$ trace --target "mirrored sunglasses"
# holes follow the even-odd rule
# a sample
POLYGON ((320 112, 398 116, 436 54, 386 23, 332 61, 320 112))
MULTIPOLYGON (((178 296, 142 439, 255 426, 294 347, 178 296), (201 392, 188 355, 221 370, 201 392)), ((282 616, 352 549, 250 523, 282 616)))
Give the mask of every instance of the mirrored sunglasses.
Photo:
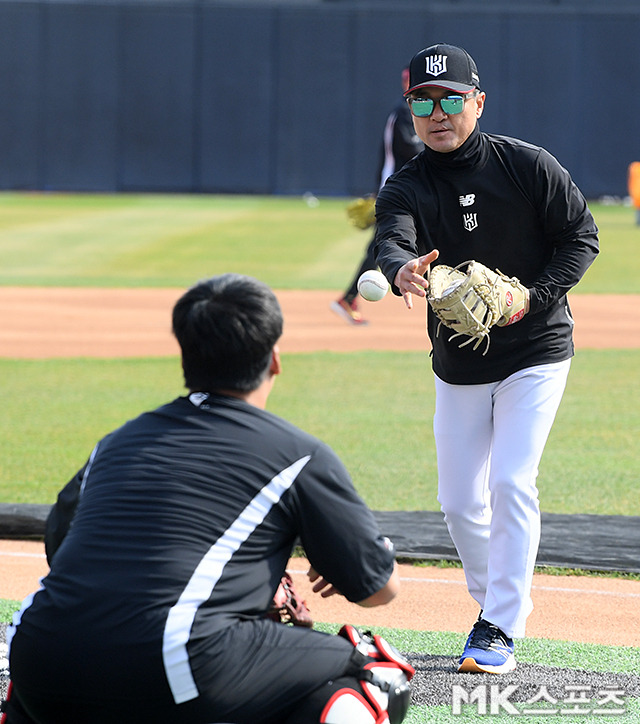
MULTIPOLYGON (((427 117, 431 115, 435 107, 435 100, 428 98, 411 98, 407 99, 413 114, 417 117, 427 117)), ((442 98, 438 101, 443 112, 448 115, 453 115, 461 113, 463 111, 466 98, 460 95, 451 95, 442 98)))

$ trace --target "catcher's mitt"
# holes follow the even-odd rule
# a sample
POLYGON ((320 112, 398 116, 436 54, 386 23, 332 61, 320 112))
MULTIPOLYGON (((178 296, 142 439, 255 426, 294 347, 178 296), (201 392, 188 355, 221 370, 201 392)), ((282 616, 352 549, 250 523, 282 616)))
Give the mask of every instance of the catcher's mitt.
POLYGON ((473 349, 477 349, 483 338, 487 341, 484 355, 489 347, 489 332, 494 325, 505 326, 519 321, 525 314, 528 297, 527 290, 516 277, 507 277, 498 270, 495 272, 477 261, 466 261, 454 268, 446 265, 439 265, 432 268, 428 277, 429 285, 427 292, 427 298, 431 308, 440 321, 437 334, 443 324, 456 332, 449 339, 468 335, 469 339, 458 346, 462 347, 475 341, 473 349), (466 265, 466 271, 460 271, 466 265))
POLYGON ((273 601, 266 617, 278 622, 311 628, 313 624, 310 614, 305 602, 299 598, 295 591, 291 577, 288 573, 285 573, 274 596, 273 601))
POLYGON ((361 198, 355 200, 347 205, 346 210, 347 216, 351 223, 358 228, 365 230, 374 225, 375 221, 375 199, 372 195, 371 197, 361 198))

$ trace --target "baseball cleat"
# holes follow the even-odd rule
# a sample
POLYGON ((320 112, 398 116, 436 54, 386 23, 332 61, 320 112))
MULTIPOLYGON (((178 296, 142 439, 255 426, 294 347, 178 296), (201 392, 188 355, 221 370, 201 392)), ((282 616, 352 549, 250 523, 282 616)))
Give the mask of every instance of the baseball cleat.
POLYGON ((513 671, 516 667, 516 662, 514 656, 514 642, 503 633, 498 627, 483 619, 479 619, 474 625, 468 638, 462 655, 459 660, 458 672, 469 672, 501 674, 513 671))
POLYGON ((350 303, 345 299, 343 298, 339 300, 331 303, 331 309, 337 314, 351 324, 364 326, 369 323, 364 319, 358 310, 356 300, 350 303))

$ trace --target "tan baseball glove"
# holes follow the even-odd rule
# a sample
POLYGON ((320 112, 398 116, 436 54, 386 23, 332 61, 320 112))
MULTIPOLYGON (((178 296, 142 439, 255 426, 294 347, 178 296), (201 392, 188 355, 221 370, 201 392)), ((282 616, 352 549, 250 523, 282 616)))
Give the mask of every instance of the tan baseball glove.
POLYGON ((347 205, 346 210, 347 216, 351 223, 358 228, 365 230, 374 225, 375 221, 375 199, 372 195, 371 197, 359 198, 347 205))
POLYGON ((486 339, 485 355, 488 349, 490 341, 489 334, 493 325, 504 326, 520 321, 528 309, 528 291, 516 277, 508 277, 499 271, 494 271, 476 261, 466 261, 454 268, 441 264, 432 268, 428 276, 429 286, 427 292, 427 298, 431 308, 440 321, 437 334, 442 324, 456 332, 448 340, 461 336, 470 337, 458 346, 462 347, 475 341, 474 350, 486 339))

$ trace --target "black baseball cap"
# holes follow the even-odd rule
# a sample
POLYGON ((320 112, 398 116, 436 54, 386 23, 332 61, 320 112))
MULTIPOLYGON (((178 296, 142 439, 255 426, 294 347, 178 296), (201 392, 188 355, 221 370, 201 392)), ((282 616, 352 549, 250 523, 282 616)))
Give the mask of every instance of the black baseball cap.
POLYGON ((426 87, 439 87, 455 91, 459 93, 467 93, 480 88, 480 81, 477 68, 473 59, 464 49, 448 44, 436 44, 419 51, 410 62, 410 74, 409 87, 404 96, 418 89, 426 87))

